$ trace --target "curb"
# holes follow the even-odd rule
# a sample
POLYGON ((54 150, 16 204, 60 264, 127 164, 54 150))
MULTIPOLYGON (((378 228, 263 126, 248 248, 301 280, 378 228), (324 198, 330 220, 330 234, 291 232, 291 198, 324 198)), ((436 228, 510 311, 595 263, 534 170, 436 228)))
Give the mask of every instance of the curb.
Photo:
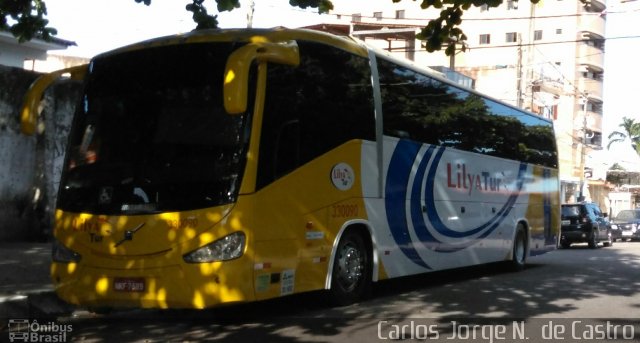
POLYGON ((12 319, 25 318, 48 318, 69 315, 75 310, 75 307, 62 301, 53 291, 36 291, 31 293, 0 297, 0 318, 12 319))

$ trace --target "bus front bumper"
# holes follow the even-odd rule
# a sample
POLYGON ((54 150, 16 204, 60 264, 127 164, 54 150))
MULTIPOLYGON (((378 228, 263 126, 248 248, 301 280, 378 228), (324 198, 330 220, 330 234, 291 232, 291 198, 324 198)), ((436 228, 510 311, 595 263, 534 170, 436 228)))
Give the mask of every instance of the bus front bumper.
POLYGON ((251 275, 247 268, 240 268, 242 264, 241 260, 203 264, 183 264, 156 268, 134 269, 111 269, 86 266, 79 263, 52 263, 51 274, 56 293, 64 301, 79 306, 99 308, 105 307, 116 308, 188 308, 201 309, 229 303, 243 302, 254 300, 251 275))

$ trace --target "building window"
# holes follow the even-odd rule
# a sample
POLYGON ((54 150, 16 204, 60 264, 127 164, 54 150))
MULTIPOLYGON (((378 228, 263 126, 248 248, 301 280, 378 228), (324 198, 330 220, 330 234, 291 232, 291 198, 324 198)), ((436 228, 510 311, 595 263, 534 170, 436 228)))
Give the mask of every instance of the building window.
POLYGON ((588 45, 596 48, 602 50, 604 50, 604 39, 596 39, 592 38, 592 39, 584 41, 583 42, 588 45))
POLYGON ((587 71, 582 73, 582 76, 585 78, 593 80, 598 80, 598 81, 602 79, 602 73, 595 72, 591 71, 587 71))
POLYGON ((506 37, 505 39, 507 43, 513 43, 517 41, 517 33, 515 32, 508 32, 506 33, 506 37))
POLYGON ((541 40, 542 38, 542 30, 535 30, 534 33, 534 40, 541 40))
POLYGON ((598 114, 602 114, 602 103, 597 103, 592 101, 588 101, 590 102, 587 102, 587 111, 590 111, 598 114))
POLYGON ((382 12, 375 12, 374 11, 373 16, 377 21, 381 21, 383 17, 383 16, 382 12))
POLYGON ((507 10, 517 10, 518 8, 518 1, 516 0, 507 0, 507 10))
POLYGON ((556 29, 556 34, 560 35, 561 33, 562 35, 563 31, 561 28, 557 28, 559 29, 556 29))
POLYGON ((490 34, 481 34, 479 38, 479 44, 490 44, 490 34))
POLYGON ((396 10, 395 14, 395 18, 398 19, 405 19, 405 10, 396 10))
POLYGON ((480 12, 484 12, 489 10, 489 6, 486 4, 482 4, 480 7, 480 12))
POLYGON ((361 22, 362 17, 360 13, 354 13, 356 14, 352 14, 352 22, 361 22))

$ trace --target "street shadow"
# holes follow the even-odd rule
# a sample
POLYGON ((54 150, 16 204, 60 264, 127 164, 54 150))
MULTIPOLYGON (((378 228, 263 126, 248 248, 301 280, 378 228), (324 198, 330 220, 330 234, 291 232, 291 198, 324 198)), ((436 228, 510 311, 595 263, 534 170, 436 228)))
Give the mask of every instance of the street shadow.
MULTIPOLYGON (((75 324, 73 338, 92 342, 131 341, 152 337, 161 337, 163 341, 283 342, 342 341, 346 339, 360 341, 376 339, 376 328, 382 320, 400 321, 422 319, 445 325, 455 320, 481 320, 485 323, 498 323, 507 320, 530 320, 549 315, 559 318, 576 316, 576 302, 601 297, 633 297, 640 293, 640 255, 627 253, 614 248, 587 249, 577 246, 571 249, 564 249, 531 259, 526 269, 517 273, 506 272, 502 265, 496 264, 438 272, 384 281, 375 285, 372 298, 349 307, 329 307, 325 292, 316 292, 248 304, 235 305, 207 310, 176 310, 156 311, 136 310, 115 312, 109 315, 66 319, 75 324)), ((628 304, 633 308, 640 308, 640 304, 628 304)))
MULTIPOLYGON (((49 269, 51 262, 51 243, 34 243, 12 242, 11 243, 0 243, 0 294, 12 295, 19 294, 24 294, 32 291, 41 290, 43 285, 51 285, 49 273, 49 269)), ((51 286, 46 289, 52 289, 51 286)))

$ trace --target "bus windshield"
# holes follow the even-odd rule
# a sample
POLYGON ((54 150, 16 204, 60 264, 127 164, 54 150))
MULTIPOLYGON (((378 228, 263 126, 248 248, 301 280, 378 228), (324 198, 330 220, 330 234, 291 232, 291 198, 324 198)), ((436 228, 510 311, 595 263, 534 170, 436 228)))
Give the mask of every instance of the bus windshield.
POLYGON ((224 67, 228 56, 238 46, 231 43, 199 43, 167 46, 125 52, 97 57, 90 64, 87 79, 70 134, 69 149, 59 193, 58 206, 61 210, 99 214, 138 214, 197 209, 232 203, 237 197, 244 166, 250 126, 248 114, 230 115, 224 111, 222 93, 224 67))

